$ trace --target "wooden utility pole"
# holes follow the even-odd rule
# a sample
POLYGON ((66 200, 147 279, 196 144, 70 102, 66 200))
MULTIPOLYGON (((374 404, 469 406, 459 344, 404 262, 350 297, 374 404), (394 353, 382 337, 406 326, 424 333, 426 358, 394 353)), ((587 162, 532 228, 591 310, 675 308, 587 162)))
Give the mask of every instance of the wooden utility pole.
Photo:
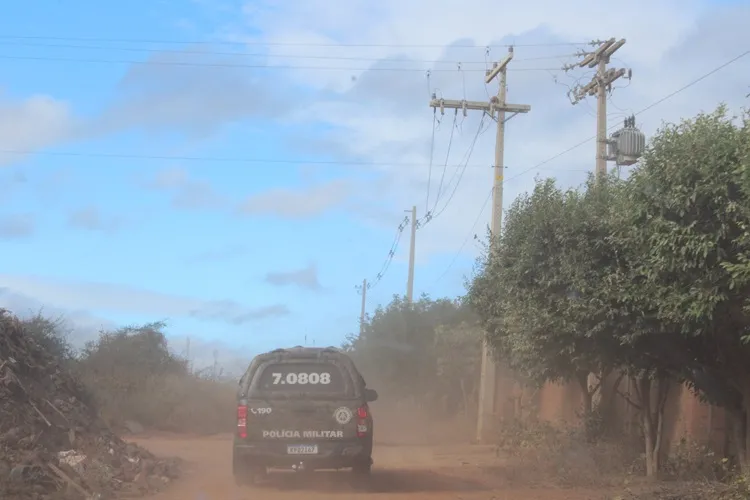
POLYGON ((362 336, 364 332, 365 319, 366 309, 366 301, 367 285, 367 281, 368 280, 364 279, 362 285, 362 298, 361 302, 360 325, 360 336, 362 336))
POLYGON ((563 69, 567 71, 577 67, 597 68, 597 73, 587 85, 574 87, 569 93, 572 104, 576 104, 588 96, 597 95, 597 134, 596 157, 596 177, 601 178, 606 175, 608 158, 607 147, 607 91, 611 92, 613 82, 627 74, 630 79, 632 72, 623 68, 617 69, 607 68, 612 55, 626 43, 625 39, 616 40, 612 38, 605 41, 598 42, 599 46, 594 52, 579 54, 584 57, 578 64, 566 65, 563 69))
POLYGON ((416 206, 413 206, 411 210, 411 235, 409 257, 409 264, 406 297, 409 304, 413 302, 414 272, 415 270, 415 245, 417 225, 416 210, 416 206))
MULTIPOLYGON (((433 94, 430 106, 444 113, 445 109, 462 109, 465 116, 468 110, 477 110, 487 114, 497 121, 495 152, 495 161, 493 167, 493 181, 491 231, 492 235, 491 248, 495 248, 501 229, 502 217, 504 168, 504 140, 505 122, 519 113, 528 113, 531 109, 530 105, 520 104, 510 104, 506 103, 507 81, 507 66, 513 58, 513 47, 509 47, 507 56, 499 63, 495 63, 492 70, 487 71, 485 81, 487 85, 500 75, 498 94, 490 98, 488 102, 476 101, 439 99, 433 94), (506 113, 512 113, 510 117, 506 117, 506 113)), ((479 396, 479 405, 476 437, 479 442, 486 440, 492 427, 495 408, 497 367, 493 356, 486 343, 483 343, 479 396)))

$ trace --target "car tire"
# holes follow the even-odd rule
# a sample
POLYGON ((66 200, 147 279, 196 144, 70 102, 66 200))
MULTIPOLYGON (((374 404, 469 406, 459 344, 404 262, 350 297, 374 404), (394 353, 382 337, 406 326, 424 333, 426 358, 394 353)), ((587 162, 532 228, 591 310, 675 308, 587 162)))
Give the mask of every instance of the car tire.
POLYGON ((234 473, 234 478, 236 486, 250 486, 257 485, 263 482, 267 475, 267 471, 264 467, 256 466, 248 467, 243 471, 234 473))
POLYGON ((366 462, 364 463, 357 464, 352 467, 352 472, 355 476, 360 477, 365 477, 370 475, 372 466, 371 463, 366 462))
POLYGON ((246 463, 234 456, 233 459, 233 475, 236 486, 250 486, 258 484, 266 477, 267 473, 266 467, 255 465, 250 465, 246 463))

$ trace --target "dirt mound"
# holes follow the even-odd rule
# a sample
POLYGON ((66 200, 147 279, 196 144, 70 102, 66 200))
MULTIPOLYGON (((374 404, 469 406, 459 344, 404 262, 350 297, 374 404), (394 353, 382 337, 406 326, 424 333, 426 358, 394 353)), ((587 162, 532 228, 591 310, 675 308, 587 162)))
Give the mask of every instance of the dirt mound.
POLYGON ((47 500, 68 498, 105 499, 124 494, 131 497, 161 489, 179 474, 179 466, 176 460, 158 460, 146 450, 120 440, 99 417, 87 393, 59 361, 24 331, 21 323, 6 311, 0 309, 0 499, 47 500))

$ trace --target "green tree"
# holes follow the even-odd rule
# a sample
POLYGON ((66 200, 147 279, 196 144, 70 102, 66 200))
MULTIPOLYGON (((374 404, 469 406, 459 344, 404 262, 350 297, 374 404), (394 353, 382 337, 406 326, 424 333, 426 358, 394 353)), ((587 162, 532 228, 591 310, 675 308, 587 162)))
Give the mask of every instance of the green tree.
POLYGON ((498 357, 506 360, 518 374, 539 384, 560 381, 575 381, 580 385, 584 398, 583 409, 587 416, 591 413, 593 397, 600 384, 589 384, 589 375, 593 373, 601 379, 611 372, 615 362, 615 343, 606 334, 607 304, 598 297, 599 285, 612 270, 614 265, 614 251, 608 243, 608 191, 603 187, 596 191, 590 182, 588 189, 563 191, 551 180, 538 181, 532 193, 516 199, 507 213, 505 227, 496 250, 487 254, 470 286, 470 302, 482 319, 487 330, 488 340, 498 357))
MULTIPOLYGON (((447 406, 442 401, 446 400, 449 389, 461 383, 453 380, 448 387, 441 383, 445 360, 447 345, 446 334, 464 321, 471 321, 472 316, 469 310, 458 300, 441 299, 433 300, 426 296, 411 304, 399 296, 394 296, 393 300, 385 306, 378 307, 372 316, 366 319, 361 335, 350 337, 344 347, 353 357, 370 385, 378 389, 389 400, 407 400, 436 409, 447 406)), ((461 326, 457 331, 465 333, 461 326)))
MULTIPOLYGON (((624 222, 620 212, 629 209, 623 183, 612 177, 596 181, 591 179, 580 189, 562 191, 552 180, 538 181, 532 194, 519 197, 508 212, 505 228, 496 251, 487 256, 471 286, 471 301, 487 328, 489 341, 497 356, 507 361, 516 372, 535 382, 575 381, 581 386, 585 423, 592 423, 593 398, 605 378, 614 371, 635 376, 637 397, 631 400, 639 410, 643 425, 648 476, 655 477, 658 472, 666 398, 670 375, 663 365, 661 347, 665 336, 658 321, 645 320, 637 302, 623 303, 623 290, 630 290, 635 298, 639 291, 628 280, 632 279, 630 255, 620 247, 615 237, 624 222), (591 373, 599 380, 589 383, 591 373)), ((598 427, 586 427, 592 438, 598 427)))
POLYGON ((476 321, 467 320, 456 324, 437 326, 434 333, 434 347, 436 366, 435 381, 442 393, 442 410, 444 414, 454 414, 460 410, 465 416, 469 415, 476 404, 480 373, 483 332, 476 321))
MULTIPOLYGON (((747 307, 750 294, 750 237, 747 232, 750 225, 750 130, 746 114, 740 122, 729 116, 723 106, 711 114, 701 114, 694 119, 664 126, 652 140, 640 166, 636 168, 626 184, 626 200, 620 229, 616 236, 617 243, 628 260, 621 285, 621 303, 650 324, 647 348, 640 350, 659 359, 663 368, 687 383, 706 399, 725 408, 734 416, 738 457, 744 464, 746 452, 750 447, 750 435, 747 431, 750 402, 750 350, 747 344, 750 324, 747 307)), ((643 338, 636 332, 629 340, 636 346, 643 338)))

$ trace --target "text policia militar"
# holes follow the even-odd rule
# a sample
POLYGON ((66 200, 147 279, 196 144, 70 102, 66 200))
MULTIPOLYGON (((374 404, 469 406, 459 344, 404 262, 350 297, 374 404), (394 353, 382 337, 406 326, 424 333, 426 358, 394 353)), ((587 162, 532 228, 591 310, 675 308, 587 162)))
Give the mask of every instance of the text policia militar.
POLYGON ((263 430, 262 433, 263 438, 273 439, 294 438, 306 438, 310 439, 323 438, 343 438, 344 436, 343 431, 337 430, 307 430, 302 432, 295 430, 263 430))

